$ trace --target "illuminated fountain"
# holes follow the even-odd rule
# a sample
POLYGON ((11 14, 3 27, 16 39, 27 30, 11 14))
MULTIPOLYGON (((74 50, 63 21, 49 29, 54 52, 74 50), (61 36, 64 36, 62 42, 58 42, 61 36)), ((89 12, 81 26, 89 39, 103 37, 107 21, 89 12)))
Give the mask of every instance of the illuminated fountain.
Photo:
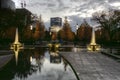
POLYGON ((24 45, 19 42, 18 29, 18 27, 16 30, 15 39, 14 43, 11 44, 10 49, 12 49, 15 53, 16 64, 17 64, 18 58, 18 53, 20 50, 21 49, 25 48, 24 47, 24 45))
POLYGON ((15 40, 13 44, 12 43, 10 49, 14 49, 16 51, 19 47, 19 49, 23 49, 24 47, 24 45, 19 42, 18 29, 16 29, 16 31, 15 40))
POLYGON ((51 51, 57 51, 59 49, 60 45, 61 44, 57 43, 52 42, 54 43, 49 43, 48 46, 51 51))
POLYGON ((88 46, 87 44, 87 49, 90 51, 96 51, 100 50, 100 45, 96 44, 95 33, 94 29, 93 27, 91 39, 91 42, 88 46))

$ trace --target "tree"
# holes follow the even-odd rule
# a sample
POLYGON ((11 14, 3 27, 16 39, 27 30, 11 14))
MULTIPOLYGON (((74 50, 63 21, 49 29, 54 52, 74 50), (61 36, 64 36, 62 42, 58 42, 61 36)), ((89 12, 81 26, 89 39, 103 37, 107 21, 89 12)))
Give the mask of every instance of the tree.
POLYGON ((40 16, 40 20, 36 22, 36 27, 34 35, 35 40, 39 40, 40 38, 40 40, 44 39, 45 35, 45 27, 43 22, 41 18, 41 14, 40 16))
MULTIPOLYGON (((118 26, 120 26, 119 22, 120 24, 120 10, 110 10, 106 12, 104 11, 101 13, 97 13, 97 12, 93 14, 93 20, 97 22, 97 23, 101 25, 100 26, 103 30, 104 28, 105 33, 107 33, 109 38, 109 41, 112 41, 113 39, 114 33, 115 35, 117 28, 118 30, 118 26)), ((103 34, 104 34, 104 33, 103 32, 103 34)))
POLYGON ((90 26, 86 21, 85 19, 84 21, 80 26, 77 31, 77 36, 79 40, 85 43, 88 42, 90 42, 91 38, 91 33, 92 35, 91 31, 92 33, 92 27, 90 27, 90 26))
POLYGON ((24 27, 23 32, 24 33, 22 38, 24 39, 21 39, 25 42, 31 42, 33 37, 33 30, 30 29, 30 25, 26 27, 24 27))
POLYGON ((70 25, 67 20, 67 17, 65 17, 65 20, 63 25, 63 29, 59 31, 59 37, 60 35, 62 39, 68 41, 73 41, 74 39, 74 34, 71 29, 70 25))
POLYGON ((41 14, 40 16, 40 38, 42 41, 45 37, 45 26, 43 20, 42 22, 41 14))

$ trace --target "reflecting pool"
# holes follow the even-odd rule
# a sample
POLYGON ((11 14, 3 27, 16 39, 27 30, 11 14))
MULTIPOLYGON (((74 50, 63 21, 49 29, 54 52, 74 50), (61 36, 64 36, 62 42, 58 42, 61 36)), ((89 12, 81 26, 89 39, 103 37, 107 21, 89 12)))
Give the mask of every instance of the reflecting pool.
MULTIPOLYGON (((4 66, 0 68, 0 80, 77 80, 77 79, 72 69, 68 63, 57 53, 59 52, 54 52, 47 50, 44 48, 37 48, 33 49, 26 49, 18 52, 18 56, 16 60, 16 55, 9 56, 12 58, 8 60, 10 61, 8 62, 4 65, 4 66)), ((15 54, 14 51, 13 54, 15 54)))

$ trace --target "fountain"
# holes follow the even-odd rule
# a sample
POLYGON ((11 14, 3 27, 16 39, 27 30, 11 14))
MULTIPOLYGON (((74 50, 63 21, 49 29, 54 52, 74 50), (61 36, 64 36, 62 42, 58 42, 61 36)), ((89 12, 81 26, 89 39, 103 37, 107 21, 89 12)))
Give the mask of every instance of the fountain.
POLYGON ((96 51, 100 50, 100 45, 96 44, 95 36, 95 32, 93 27, 91 39, 91 42, 88 46, 87 44, 87 49, 90 51, 96 51))
POLYGON ((52 42, 54 43, 49 43, 48 46, 51 51, 55 51, 59 49, 60 45, 60 43, 58 43, 52 42))
POLYGON ((18 54, 19 50, 24 48, 24 45, 19 42, 18 31, 18 27, 16 30, 15 40, 14 43, 11 44, 10 49, 14 49, 13 50, 15 53, 16 64, 17 64, 18 58, 18 54))
POLYGON ((16 30, 15 40, 13 44, 12 43, 10 49, 12 49, 16 51, 18 48, 21 49, 25 48, 24 47, 24 45, 19 42, 18 31, 18 27, 16 30))

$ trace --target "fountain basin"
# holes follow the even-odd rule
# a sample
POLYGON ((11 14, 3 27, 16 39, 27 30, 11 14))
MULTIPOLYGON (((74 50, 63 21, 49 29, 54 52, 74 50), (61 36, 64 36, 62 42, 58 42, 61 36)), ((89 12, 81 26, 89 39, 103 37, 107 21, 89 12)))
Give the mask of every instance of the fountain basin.
POLYGON ((90 51, 99 51, 100 49, 100 45, 96 44, 97 45, 93 45, 89 44, 88 46, 87 44, 87 49, 90 51))
POLYGON ((58 49, 60 46, 60 44, 58 43, 49 43, 48 46, 50 50, 54 51, 58 50, 58 49))

